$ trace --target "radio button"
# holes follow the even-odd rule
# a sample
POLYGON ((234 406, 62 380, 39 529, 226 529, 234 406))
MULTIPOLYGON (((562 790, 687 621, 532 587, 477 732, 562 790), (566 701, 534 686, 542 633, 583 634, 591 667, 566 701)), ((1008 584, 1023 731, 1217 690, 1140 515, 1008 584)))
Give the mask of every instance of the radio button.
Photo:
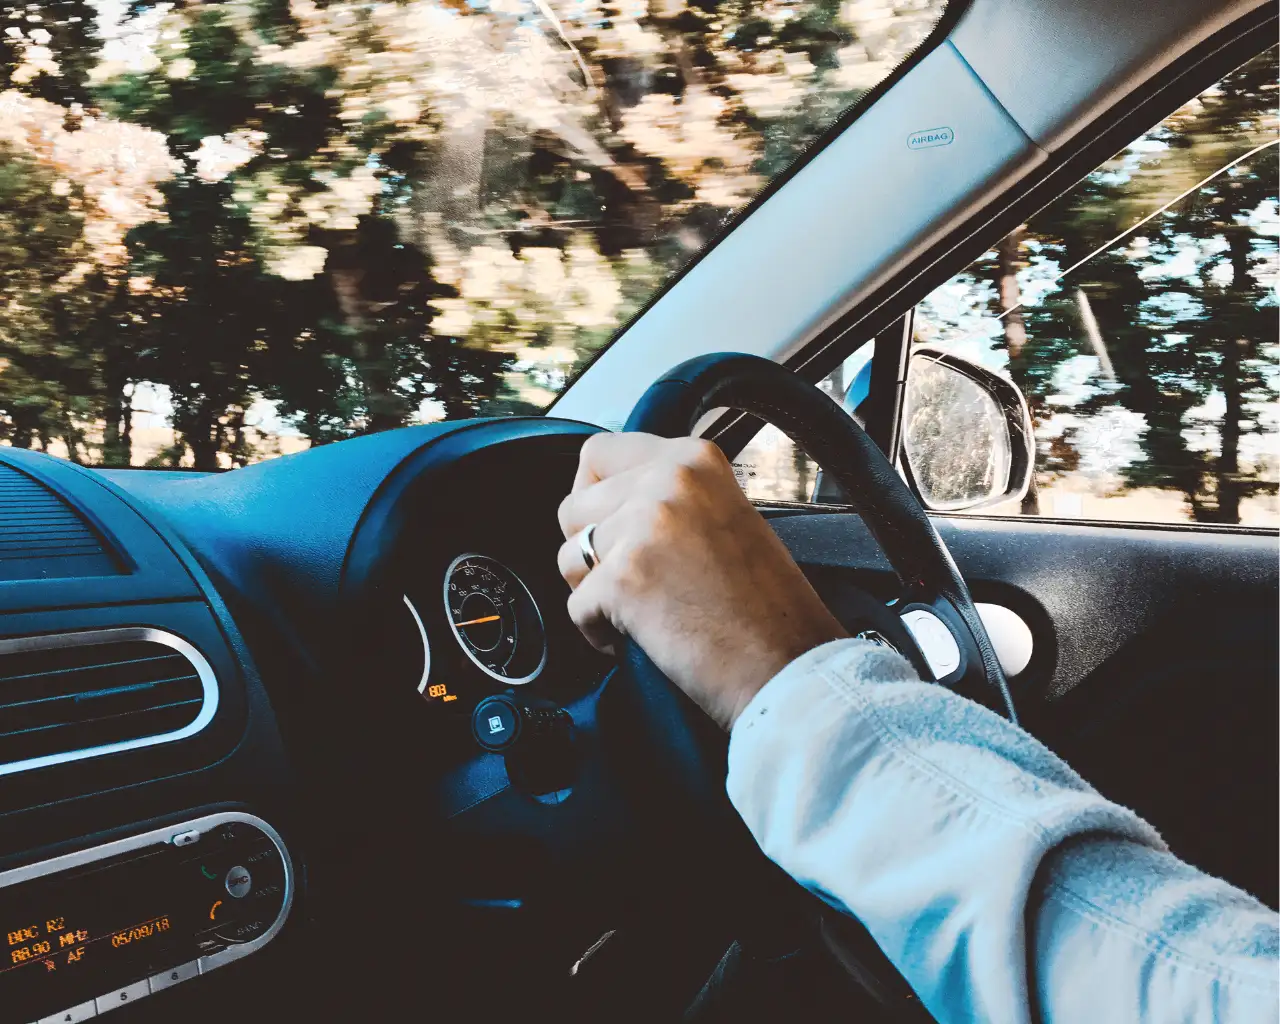
POLYGON ((156 975, 149 979, 150 992, 153 994, 200 975, 198 961, 192 961, 156 975))
POLYGON ((224 882, 227 893, 235 899, 241 899, 249 894, 252 889, 252 879, 248 870, 239 864, 230 868, 226 874, 224 882))
POLYGON ((36 1024, 76 1024, 96 1016, 98 1012, 93 999, 41 1019, 36 1024))
POLYGON ((143 980, 116 990, 103 996, 99 996, 95 1001, 98 1015, 118 1006, 134 1002, 150 994, 150 988, 147 981, 143 980))
POLYGON ((246 855, 244 862, 247 866, 268 865, 278 865, 281 859, 277 848, 271 842, 251 851, 246 855))
POLYGON ((214 930, 217 937, 233 945, 252 942, 266 932, 272 923, 271 919, 259 917, 231 922, 214 930))

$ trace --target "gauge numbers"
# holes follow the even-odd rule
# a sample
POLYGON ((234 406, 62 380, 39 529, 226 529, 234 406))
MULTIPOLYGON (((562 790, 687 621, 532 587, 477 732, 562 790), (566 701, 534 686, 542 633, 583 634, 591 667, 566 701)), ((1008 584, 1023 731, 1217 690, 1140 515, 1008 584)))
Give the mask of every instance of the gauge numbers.
POLYGON ((494 559, 479 554, 465 554, 455 559, 446 571, 444 583, 444 605, 450 627, 467 657, 480 669, 494 679, 512 685, 526 684, 536 678, 546 661, 546 642, 541 615, 528 589, 510 569, 494 559))

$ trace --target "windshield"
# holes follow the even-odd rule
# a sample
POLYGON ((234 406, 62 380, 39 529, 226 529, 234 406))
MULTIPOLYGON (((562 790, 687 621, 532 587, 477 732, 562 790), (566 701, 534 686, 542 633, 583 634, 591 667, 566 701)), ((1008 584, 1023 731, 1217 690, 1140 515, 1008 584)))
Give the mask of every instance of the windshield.
POLYGON ((0 441, 96 464, 225 468, 357 434, 443 418, 540 412, 631 315, 840 114, 919 46, 942 14, 942 0, 907 0, 892 6, 861 0, 622 0, 425 0, 418 2, 267 0, 201 4, 63 0, 7 7, 0 29, 0 441))

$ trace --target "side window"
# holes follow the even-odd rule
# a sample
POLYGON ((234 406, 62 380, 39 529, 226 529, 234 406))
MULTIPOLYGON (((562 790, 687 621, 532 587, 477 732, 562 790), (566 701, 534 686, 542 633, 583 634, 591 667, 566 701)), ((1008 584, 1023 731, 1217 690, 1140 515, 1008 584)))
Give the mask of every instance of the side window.
MULTIPOLYGON (((819 479, 817 465, 776 428, 766 424, 734 461, 735 474, 748 497, 754 501, 769 502, 809 502, 815 500, 815 488, 819 479)), ((874 345, 874 340, 857 350, 820 383, 819 387, 856 417, 859 405, 867 396, 870 365, 874 345)))
POLYGON ((916 310, 916 340, 978 362, 1015 382, 1027 398, 1036 437, 1035 485, 1020 507, 1024 514, 1103 520, 1279 525, 1280 356, 1277 281, 1280 220, 1277 209, 1277 50, 1271 49, 1238 69, 1151 129, 925 299, 916 310))

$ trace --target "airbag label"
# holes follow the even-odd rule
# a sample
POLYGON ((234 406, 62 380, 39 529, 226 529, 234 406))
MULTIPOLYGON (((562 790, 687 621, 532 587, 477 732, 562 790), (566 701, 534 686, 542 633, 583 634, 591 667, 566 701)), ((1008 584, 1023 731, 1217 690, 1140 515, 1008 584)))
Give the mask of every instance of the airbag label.
POLYGON ((949 127, 938 127, 915 132, 909 135, 907 143, 909 149, 922 149, 950 145, 954 139, 954 131, 949 127))

